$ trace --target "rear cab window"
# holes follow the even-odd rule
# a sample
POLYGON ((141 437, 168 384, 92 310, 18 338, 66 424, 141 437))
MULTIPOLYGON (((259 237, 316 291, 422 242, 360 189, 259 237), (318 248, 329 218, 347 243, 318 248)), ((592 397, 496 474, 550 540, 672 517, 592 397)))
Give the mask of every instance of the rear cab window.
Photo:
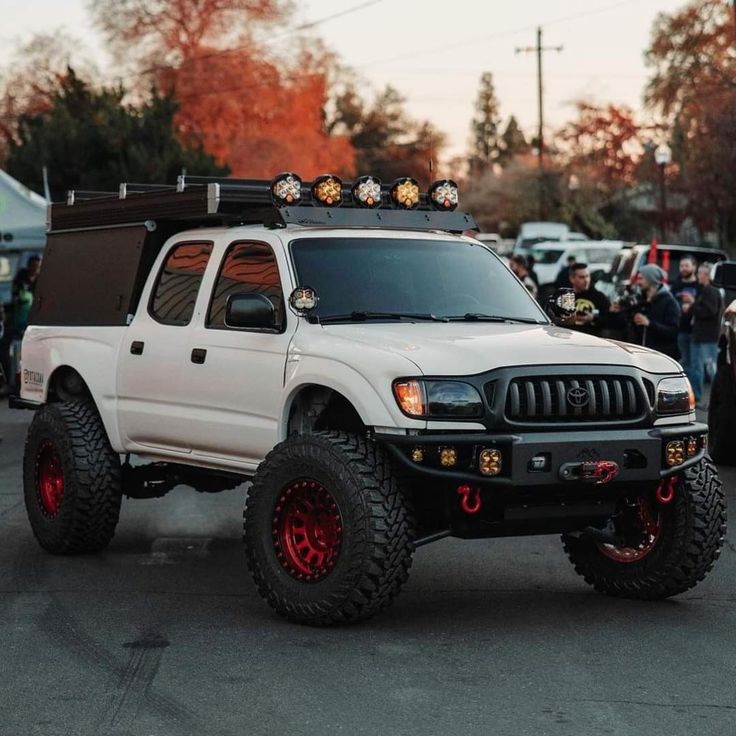
POLYGON ((174 245, 170 250, 161 269, 150 301, 149 312, 154 319, 163 324, 175 326, 187 326, 191 321, 200 287, 213 247, 212 242, 187 242, 174 245))

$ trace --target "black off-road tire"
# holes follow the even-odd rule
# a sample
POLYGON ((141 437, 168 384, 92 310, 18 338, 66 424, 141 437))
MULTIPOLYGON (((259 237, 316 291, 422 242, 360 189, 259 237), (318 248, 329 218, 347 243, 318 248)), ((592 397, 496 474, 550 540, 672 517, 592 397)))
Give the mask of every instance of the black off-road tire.
POLYGON ((106 547, 114 535, 119 516, 121 501, 121 468, 119 456, 112 449, 99 414, 92 404, 84 402, 46 404, 37 411, 28 431, 24 456, 24 488, 25 504, 33 533, 44 549, 55 554, 67 554, 97 552, 106 547), (63 480, 63 491, 57 512, 53 516, 44 508, 39 487, 39 460, 43 447, 49 447, 49 442, 59 458, 63 480))
POLYGON ((664 599, 686 591, 701 581, 712 568, 720 553, 726 530, 726 506, 725 495, 715 467, 710 458, 706 457, 696 465, 683 471, 676 488, 674 500, 670 503, 659 507, 662 515, 662 528, 656 544, 646 557, 637 562, 623 562, 612 560, 601 552, 596 543, 587 539, 563 536, 564 548, 577 571, 596 591, 617 597, 650 600, 664 599))
POLYGON ((722 362, 718 367, 711 389, 708 413, 709 437, 709 452, 715 462, 726 465, 736 465, 736 392, 731 371, 731 366, 722 362))
POLYGON ((260 465, 249 490, 244 513, 244 540, 248 565, 261 595, 276 612, 294 622, 319 626, 354 622, 368 618, 391 604, 407 579, 413 556, 414 522, 407 501, 389 461, 380 447, 358 436, 337 432, 325 432, 311 435, 293 436, 277 446, 260 465), (275 512, 285 489, 301 479, 310 479, 329 489, 342 517, 342 542, 333 567, 324 578, 310 582, 297 579, 279 562, 273 527, 275 512))

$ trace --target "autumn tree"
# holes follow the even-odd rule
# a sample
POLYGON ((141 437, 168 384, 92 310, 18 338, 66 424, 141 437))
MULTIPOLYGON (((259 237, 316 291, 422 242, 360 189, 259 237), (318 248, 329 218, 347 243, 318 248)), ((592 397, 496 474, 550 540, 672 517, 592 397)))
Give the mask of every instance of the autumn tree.
POLYGON ((470 152, 471 172, 477 172, 485 170, 498 159, 501 151, 501 143, 499 135, 499 105, 496 95, 491 72, 486 72, 481 75, 479 89, 475 104, 475 115, 471 122, 471 148, 470 152))
POLYGON ((33 189, 42 190, 42 166, 47 165, 52 196, 56 200, 62 198, 66 190, 75 188, 116 191, 121 181, 148 183, 174 182, 183 169, 195 175, 225 175, 228 170, 217 166, 213 158, 203 152, 201 146, 182 146, 175 134, 173 122, 177 109, 176 102, 169 96, 153 94, 138 107, 123 103, 126 93, 122 87, 94 89, 69 68, 51 97, 49 109, 34 113, 24 113, 19 117, 16 138, 10 143, 7 161, 7 171, 33 189))
POLYGON ((512 115, 509 119, 500 138, 498 161, 500 165, 505 165, 512 161, 516 156, 528 154, 531 148, 525 137, 523 132, 517 121, 516 117, 512 115))
POLYGON ((90 3, 95 17, 118 56, 139 59, 138 70, 147 73, 161 89, 174 95, 180 106, 175 122, 183 141, 202 141, 221 163, 227 162, 236 176, 270 177, 283 169, 292 169, 308 178, 327 171, 348 175, 353 173, 353 149, 345 137, 329 135, 324 125, 324 110, 328 101, 328 77, 332 58, 315 44, 307 47, 295 40, 289 53, 278 55, 257 42, 260 31, 283 20, 291 3, 283 0, 94 0, 90 3))
POLYGON ((329 125, 332 131, 346 134, 355 150, 357 174, 372 173, 386 182, 406 174, 416 178, 423 184, 427 184, 437 170, 437 158, 444 144, 444 135, 438 131, 427 121, 417 121, 412 119, 405 110, 405 98, 395 89, 389 85, 370 102, 362 98, 353 86, 349 86, 337 99, 335 113, 329 125))
POLYGON ((690 213, 702 229, 716 228, 721 244, 736 244, 736 149, 733 144, 736 139, 736 55, 734 51, 735 26, 733 8, 722 0, 694 0, 673 14, 660 14, 655 22, 646 58, 653 72, 646 91, 647 103, 671 126, 674 159, 680 168, 680 185, 688 195, 690 213))
POLYGON ((624 187, 630 186, 634 183, 638 165, 644 151, 645 131, 635 118, 632 110, 625 106, 619 106, 612 103, 602 106, 584 100, 576 103, 577 117, 563 128, 556 137, 556 145, 570 170, 577 175, 585 174, 596 181, 598 187, 604 195, 609 195, 624 187))

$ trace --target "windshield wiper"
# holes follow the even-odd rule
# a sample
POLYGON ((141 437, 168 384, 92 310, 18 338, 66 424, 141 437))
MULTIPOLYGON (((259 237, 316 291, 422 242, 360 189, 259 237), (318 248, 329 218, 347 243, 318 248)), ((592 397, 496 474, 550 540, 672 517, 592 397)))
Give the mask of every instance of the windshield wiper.
POLYGON ((532 318, 491 315, 479 313, 467 313, 463 315, 450 316, 445 319, 452 321, 463 321, 500 322, 518 322, 528 324, 545 324, 532 318))
POLYGON ((360 322, 375 319, 394 319, 399 320, 403 319, 410 320, 424 321, 447 322, 448 318, 444 317, 440 317, 430 313, 413 313, 391 312, 367 311, 354 311, 348 314, 320 316, 315 316, 314 321, 322 324, 340 322, 360 322))

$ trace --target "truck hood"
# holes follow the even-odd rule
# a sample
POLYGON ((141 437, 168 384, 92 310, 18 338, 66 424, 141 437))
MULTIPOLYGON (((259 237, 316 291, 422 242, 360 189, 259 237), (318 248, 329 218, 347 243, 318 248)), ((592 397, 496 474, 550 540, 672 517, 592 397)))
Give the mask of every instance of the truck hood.
POLYGON ((612 365, 634 367, 652 373, 679 373, 682 369, 676 361, 656 351, 626 343, 605 339, 549 325, 477 323, 412 323, 382 324, 345 324, 320 327, 332 357, 349 356, 358 346, 402 356, 415 364, 424 375, 433 376, 478 374, 501 367, 555 365, 612 365))

